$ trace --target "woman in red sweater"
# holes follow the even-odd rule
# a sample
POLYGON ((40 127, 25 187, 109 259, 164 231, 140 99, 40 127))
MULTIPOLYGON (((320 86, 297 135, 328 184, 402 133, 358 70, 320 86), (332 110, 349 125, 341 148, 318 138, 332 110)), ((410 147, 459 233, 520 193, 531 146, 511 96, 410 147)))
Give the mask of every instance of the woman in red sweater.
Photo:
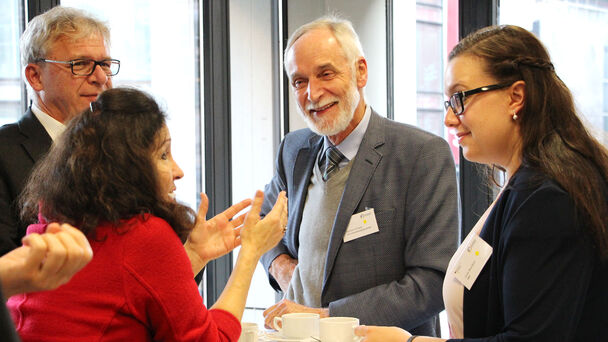
POLYGON ((184 175, 172 157, 170 135, 165 122, 165 115, 151 96, 137 90, 116 88, 102 93, 86 112, 72 121, 61 138, 33 173, 22 198, 24 218, 38 215, 39 223, 29 226, 28 233, 42 233, 47 222, 56 221, 70 223, 85 233, 93 250, 93 260, 66 284, 53 291, 13 296, 8 303, 16 327, 23 341, 236 341, 240 334, 240 323, 251 279, 259 258, 282 238, 286 221, 286 198, 282 193, 272 212, 261 220, 259 214, 264 194, 257 192, 248 216, 233 217, 250 204, 249 199, 237 204, 210 220, 205 220, 208 202, 206 196, 202 196, 198 214, 174 200, 175 181, 184 175), (229 281, 220 297, 210 310, 206 310, 193 277, 207 262, 228 252, 238 245, 242 246, 229 281))

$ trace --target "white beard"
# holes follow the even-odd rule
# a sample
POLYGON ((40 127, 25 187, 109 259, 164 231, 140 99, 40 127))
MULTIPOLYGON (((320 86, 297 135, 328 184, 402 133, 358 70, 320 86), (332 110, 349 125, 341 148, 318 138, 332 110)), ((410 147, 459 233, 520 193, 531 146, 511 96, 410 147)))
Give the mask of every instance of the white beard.
POLYGON ((327 136, 333 136, 345 130, 351 122, 360 99, 360 94, 357 88, 354 85, 349 92, 344 102, 340 102, 338 98, 334 97, 328 100, 324 99, 325 105, 319 105, 312 103, 307 106, 307 110, 303 110, 299 105, 298 109, 305 122, 312 131, 320 135, 327 136), (337 116, 325 118, 313 118, 309 113, 309 108, 320 108, 332 102, 337 102, 336 106, 342 106, 337 116))

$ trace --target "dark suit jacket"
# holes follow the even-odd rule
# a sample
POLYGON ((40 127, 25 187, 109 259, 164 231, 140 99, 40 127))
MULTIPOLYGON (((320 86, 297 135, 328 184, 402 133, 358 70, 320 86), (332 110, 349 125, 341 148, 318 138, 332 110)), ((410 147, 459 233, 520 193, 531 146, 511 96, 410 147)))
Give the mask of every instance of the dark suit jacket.
MULTIPOLYGON (((447 265, 458 244, 458 210, 457 187, 453 159, 447 144, 443 139, 414 127, 395 122, 379 116, 374 111, 352 166, 333 226, 328 248, 321 302, 324 307, 329 307, 330 316, 352 316, 360 318, 361 324, 396 325, 417 334, 434 334, 434 317, 443 309, 442 284, 447 265), (352 214, 364 211, 367 207, 375 209, 379 232, 343 244, 343 237, 352 214)), ((280 190, 287 190, 289 216, 286 236, 277 246, 261 258, 266 270, 278 255, 285 254, 298 259, 299 229, 313 166, 324 139, 306 128, 288 134, 280 145, 274 178, 266 187, 266 194, 262 215, 270 210, 280 190)), ((278 283, 270 276, 270 284, 278 290, 278 283)))
POLYGON ((570 195, 557 184, 542 174, 523 165, 514 175, 491 211, 479 236, 493 247, 493 252, 470 290, 464 289, 463 308, 464 336, 475 341, 608 341, 608 262, 601 262, 586 234, 587 229, 577 218, 577 214, 570 195))
POLYGON ((21 192, 27 180, 36 161, 48 152, 52 143, 52 139, 30 109, 25 114, 18 122, 5 125, 0 128, 0 256, 21 245, 21 238, 25 235, 27 226, 19 220, 19 210, 16 206, 15 201, 21 192))

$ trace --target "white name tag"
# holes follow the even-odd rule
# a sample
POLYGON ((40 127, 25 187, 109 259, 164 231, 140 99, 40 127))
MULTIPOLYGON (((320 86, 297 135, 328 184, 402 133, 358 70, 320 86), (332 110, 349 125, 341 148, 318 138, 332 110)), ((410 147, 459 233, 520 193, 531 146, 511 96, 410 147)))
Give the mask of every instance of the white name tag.
POLYGON ((374 208, 352 215, 346 230, 343 241, 346 242, 374 233, 379 231, 379 230, 375 216, 374 208))
POLYGON ((493 248, 481 238, 476 235, 474 235, 460 256, 456 261, 454 271, 456 279, 462 283, 469 291, 480 273, 482 269, 492 254, 493 248))

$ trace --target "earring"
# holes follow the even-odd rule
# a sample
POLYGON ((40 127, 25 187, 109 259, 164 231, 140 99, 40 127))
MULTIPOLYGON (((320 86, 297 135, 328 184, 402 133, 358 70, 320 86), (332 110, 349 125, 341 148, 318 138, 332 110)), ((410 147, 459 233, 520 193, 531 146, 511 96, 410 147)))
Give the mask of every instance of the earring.
POLYGON ((513 112, 512 120, 513 119, 515 122, 518 118, 518 116, 516 112, 513 112))

